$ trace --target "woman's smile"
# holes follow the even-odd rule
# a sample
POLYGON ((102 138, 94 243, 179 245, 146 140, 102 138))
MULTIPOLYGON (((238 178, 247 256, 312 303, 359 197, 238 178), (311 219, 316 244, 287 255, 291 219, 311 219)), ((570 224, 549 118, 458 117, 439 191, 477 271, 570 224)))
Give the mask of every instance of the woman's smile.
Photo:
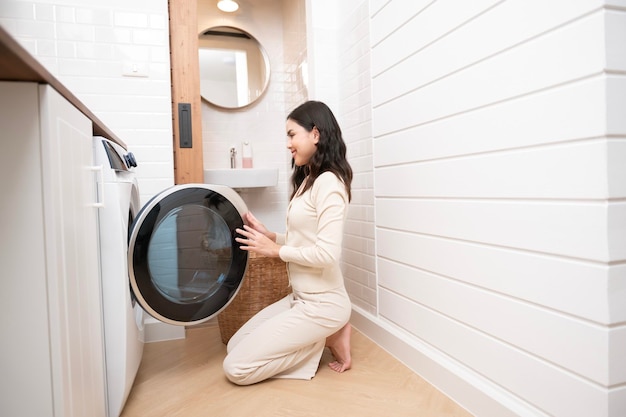
POLYGON ((288 119, 286 125, 287 135, 288 139, 287 143, 287 147, 290 151, 293 159, 296 166, 302 166, 308 164, 312 156, 317 151, 317 143, 319 139, 319 133, 316 128, 309 132, 301 126, 292 120, 288 119))

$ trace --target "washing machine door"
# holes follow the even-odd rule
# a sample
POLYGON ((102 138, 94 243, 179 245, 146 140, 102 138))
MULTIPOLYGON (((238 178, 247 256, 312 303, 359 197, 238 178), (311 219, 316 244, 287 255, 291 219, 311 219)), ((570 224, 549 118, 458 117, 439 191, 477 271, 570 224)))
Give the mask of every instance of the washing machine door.
POLYGON ((188 325, 201 323, 213 317, 226 307, 238 291, 247 267, 248 253, 240 249, 235 239, 236 235, 235 229, 243 226, 242 216, 247 210, 245 203, 235 191, 225 186, 202 184, 186 184, 172 187, 158 194, 145 205, 135 218, 130 234, 128 260, 130 281, 135 297, 145 311, 160 321, 177 325, 188 325))

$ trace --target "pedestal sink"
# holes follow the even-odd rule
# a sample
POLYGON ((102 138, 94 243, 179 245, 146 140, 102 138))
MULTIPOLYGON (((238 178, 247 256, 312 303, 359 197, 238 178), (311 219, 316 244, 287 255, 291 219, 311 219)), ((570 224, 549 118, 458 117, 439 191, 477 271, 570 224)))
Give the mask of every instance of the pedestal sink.
POLYGON ((207 184, 214 184, 225 185, 234 188, 251 188, 276 186, 278 181, 278 169, 274 168, 245 168, 243 169, 208 169, 204 170, 204 182, 207 184))

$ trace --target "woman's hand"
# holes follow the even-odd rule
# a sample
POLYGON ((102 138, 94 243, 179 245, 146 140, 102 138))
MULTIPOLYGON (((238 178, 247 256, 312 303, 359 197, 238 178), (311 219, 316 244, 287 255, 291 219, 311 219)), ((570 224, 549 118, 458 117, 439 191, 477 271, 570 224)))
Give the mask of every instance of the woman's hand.
POLYGON ((235 240, 242 245, 240 249, 254 252, 269 257, 278 257, 279 255, 280 246, 264 234, 261 232, 248 225, 244 225, 244 229, 236 229, 236 232, 243 237, 236 237, 235 240))
POLYGON ((249 213, 244 214, 244 222, 253 229, 267 237, 271 240, 275 242, 276 240, 276 233, 269 231, 251 212, 247 212, 249 213))
POLYGON ((242 236, 235 239, 237 242, 242 244, 241 249, 255 252, 268 257, 278 257, 279 255, 280 245, 276 244, 276 234, 270 231, 250 212, 244 214, 244 229, 236 229, 237 233, 242 236))

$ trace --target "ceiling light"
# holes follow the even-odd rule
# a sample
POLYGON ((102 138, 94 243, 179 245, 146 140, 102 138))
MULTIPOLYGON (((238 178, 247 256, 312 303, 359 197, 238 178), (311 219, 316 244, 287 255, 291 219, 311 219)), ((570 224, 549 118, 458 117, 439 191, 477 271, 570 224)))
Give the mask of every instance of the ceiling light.
POLYGON ((239 7, 238 3, 232 0, 221 0, 219 1, 218 1, 217 5, 219 9, 225 12, 235 12, 239 7))

